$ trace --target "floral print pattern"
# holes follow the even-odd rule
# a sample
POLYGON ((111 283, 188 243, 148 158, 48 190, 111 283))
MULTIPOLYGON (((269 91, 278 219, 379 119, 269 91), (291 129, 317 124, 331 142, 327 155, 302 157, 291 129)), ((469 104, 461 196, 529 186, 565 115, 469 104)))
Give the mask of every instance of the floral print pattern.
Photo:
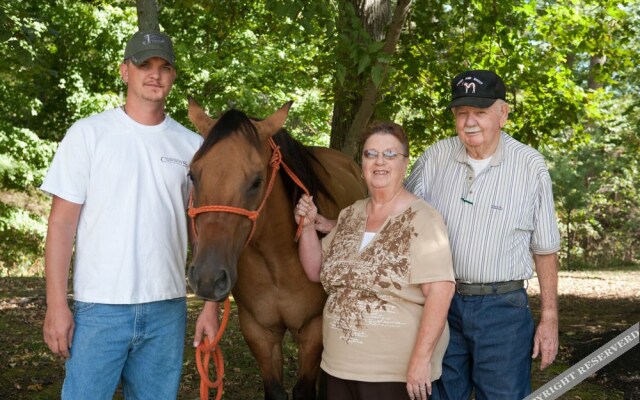
POLYGON ((411 223, 417 212, 410 207, 400 214, 390 216, 367 246, 359 250, 364 235, 367 216, 365 212, 352 206, 344 210, 336 228, 334 239, 325 254, 321 276, 328 298, 325 310, 332 316, 332 327, 341 331, 341 338, 348 343, 358 342, 361 337, 366 336, 366 327, 372 325, 381 325, 398 324, 392 319, 384 316, 388 313, 393 313, 395 308, 385 299, 401 291, 408 285, 410 269, 409 261, 411 240, 417 235, 411 223))

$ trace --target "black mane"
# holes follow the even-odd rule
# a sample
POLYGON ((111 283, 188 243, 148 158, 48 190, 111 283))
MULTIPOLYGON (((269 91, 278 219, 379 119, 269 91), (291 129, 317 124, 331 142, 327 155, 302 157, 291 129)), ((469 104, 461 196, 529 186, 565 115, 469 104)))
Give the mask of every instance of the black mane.
MULTIPOLYGON (((327 188, 314 172, 312 167, 312 163, 324 168, 320 161, 314 156, 308 148, 294 138, 284 129, 280 129, 273 138, 275 142, 280 148, 282 155, 284 161, 298 178, 305 186, 313 197, 317 199, 317 194, 322 193, 329 199, 334 202, 336 201, 327 188)), ((296 204, 299 198, 304 192, 289 176, 282 167, 280 171, 286 190, 290 195, 293 204, 296 204)), ((317 212, 322 213, 320 207, 317 212)))
POLYGON ((257 150, 260 150, 260 141, 258 133, 255 127, 245 113, 239 110, 231 109, 223 114, 218 120, 216 124, 212 127, 200 148, 194 156, 192 162, 196 161, 206 154, 211 148, 214 145, 221 140, 234 134, 242 133, 257 150))

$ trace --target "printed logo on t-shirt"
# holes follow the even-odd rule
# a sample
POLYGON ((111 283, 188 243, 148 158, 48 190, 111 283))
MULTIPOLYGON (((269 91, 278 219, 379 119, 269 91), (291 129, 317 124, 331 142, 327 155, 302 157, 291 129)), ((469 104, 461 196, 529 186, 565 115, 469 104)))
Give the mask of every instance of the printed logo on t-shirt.
POLYGON ((166 156, 162 156, 161 159, 162 162, 167 163, 171 163, 180 165, 186 168, 190 167, 189 166, 189 163, 183 160, 178 159, 166 156))

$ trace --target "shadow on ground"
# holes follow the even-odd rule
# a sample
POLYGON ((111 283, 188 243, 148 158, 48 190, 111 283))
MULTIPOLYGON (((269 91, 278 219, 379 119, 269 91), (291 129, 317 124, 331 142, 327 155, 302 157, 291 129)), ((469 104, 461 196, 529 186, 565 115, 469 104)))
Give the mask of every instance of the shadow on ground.
MULTIPOLYGON (((638 299, 605 297, 597 298, 589 298, 566 295, 559 297, 560 317, 560 326, 559 330, 560 348, 557 362, 567 366, 551 376, 536 371, 539 366, 534 361, 533 391, 576 364, 640 320, 640 310, 638 299), (535 383, 536 378, 548 378, 535 383)), ((636 346, 601 369, 561 397, 565 399, 613 399, 640 400, 640 346, 636 346), (601 392, 588 397, 580 394, 584 386, 589 384, 602 388, 601 392)), ((535 320, 539 321, 539 297, 531 297, 531 305, 535 320)))

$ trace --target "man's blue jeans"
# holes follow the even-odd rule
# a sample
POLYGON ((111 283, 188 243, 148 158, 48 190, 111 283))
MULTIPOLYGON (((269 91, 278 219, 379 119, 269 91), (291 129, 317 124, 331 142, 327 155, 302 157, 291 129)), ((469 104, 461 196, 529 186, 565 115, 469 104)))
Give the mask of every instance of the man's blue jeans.
POLYGON ((125 399, 176 399, 179 385, 182 365, 186 324, 186 298, 178 298, 170 300, 139 304, 121 305, 75 302, 74 313, 75 326, 70 358, 66 361, 66 375, 62 391, 62 398, 71 400, 84 399, 100 400, 112 399, 118 384, 122 382, 125 399))
POLYGON ((473 388, 475 388, 475 400, 521 400, 531 392, 530 377, 534 326, 525 289, 522 289, 500 295, 466 296, 455 293, 449 310, 448 321, 450 332, 450 341, 443 362, 442 378, 433 383, 433 400, 468 400, 473 388))

